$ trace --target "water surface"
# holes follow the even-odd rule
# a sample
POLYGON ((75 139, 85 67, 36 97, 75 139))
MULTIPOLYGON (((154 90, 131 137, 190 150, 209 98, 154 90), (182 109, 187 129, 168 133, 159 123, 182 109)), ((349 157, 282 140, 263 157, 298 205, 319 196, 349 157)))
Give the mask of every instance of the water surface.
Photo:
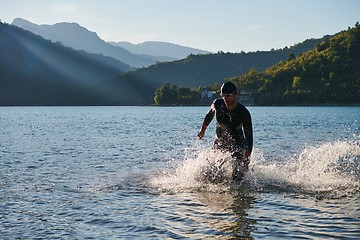
POLYGON ((253 119, 254 137, 254 148, 249 172, 241 183, 235 183, 228 179, 218 183, 204 182, 201 177, 201 169, 205 165, 224 156, 210 150, 215 133, 215 121, 208 127, 204 141, 197 140, 196 134, 208 109, 206 107, 3 107, 0 110, 1 131, 0 150, 0 233, 2 239, 31 239, 36 238, 59 239, 131 239, 152 238, 177 239, 181 238, 210 239, 243 238, 247 239, 280 238, 337 239, 341 238, 356 239, 360 238, 360 181, 359 177, 360 145, 360 107, 248 107, 253 119))

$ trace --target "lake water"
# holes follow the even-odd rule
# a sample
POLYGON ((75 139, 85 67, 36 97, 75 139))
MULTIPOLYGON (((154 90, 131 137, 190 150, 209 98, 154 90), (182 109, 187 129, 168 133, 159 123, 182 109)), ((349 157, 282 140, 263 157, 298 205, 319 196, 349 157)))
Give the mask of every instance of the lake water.
POLYGON ((197 140, 196 134, 209 107, 1 107, 0 112, 1 131, 0 150, 0 239, 180 239, 184 238, 203 239, 232 239, 236 238, 253 239, 301 238, 308 239, 360 239, 360 107, 247 107, 252 114, 254 133, 254 148, 249 171, 242 182, 236 183, 228 179, 215 183, 201 180, 202 166, 225 156, 210 150, 215 132, 215 120, 208 128, 204 140, 197 140))

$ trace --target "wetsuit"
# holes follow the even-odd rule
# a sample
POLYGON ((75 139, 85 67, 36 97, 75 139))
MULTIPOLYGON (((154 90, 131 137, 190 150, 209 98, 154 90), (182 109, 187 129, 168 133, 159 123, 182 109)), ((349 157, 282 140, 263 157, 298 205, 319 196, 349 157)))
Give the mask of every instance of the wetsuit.
POLYGON ((241 161, 243 160, 244 150, 247 150, 251 153, 253 146, 253 137, 251 117, 249 112, 242 104, 238 102, 236 107, 233 110, 229 111, 226 107, 224 100, 221 98, 215 100, 212 104, 210 109, 204 119, 204 123, 207 127, 210 123, 216 114, 216 134, 213 147, 215 149, 219 149, 223 151, 228 151, 232 153, 234 157, 241 161))

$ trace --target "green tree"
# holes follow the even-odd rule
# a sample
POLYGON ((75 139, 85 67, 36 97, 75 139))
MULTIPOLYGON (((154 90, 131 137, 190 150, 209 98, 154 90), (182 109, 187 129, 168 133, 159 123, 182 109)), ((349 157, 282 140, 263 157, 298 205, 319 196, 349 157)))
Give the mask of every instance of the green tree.
POLYGON ((295 55, 293 54, 295 53, 290 53, 287 58, 287 62, 291 61, 292 60, 296 59, 295 55))
POLYGON ((154 101, 159 104, 167 105, 176 104, 178 100, 177 95, 177 86, 175 85, 171 86, 169 82, 162 84, 162 87, 158 88, 155 92, 155 94, 154 101))
POLYGON ((299 89, 299 88, 301 84, 301 78, 297 76, 295 76, 293 80, 292 88, 295 89, 299 89))
POLYGON ((319 52, 323 51, 329 47, 330 43, 329 38, 327 37, 324 42, 321 43, 319 42, 316 43, 315 48, 316 51, 319 52))
POLYGON ((196 97, 195 92, 196 91, 192 91, 189 87, 180 87, 178 90, 178 103, 181 104, 189 104, 194 101, 196 97))
POLYGON ((215 83, 212 89, 214 92, 220 91, 221 87, 222 86, 218 83, 215 83))
POLYGON ((260 73, 254 68, 253 68, 249 70, 249 77, 255 77, 260 73))

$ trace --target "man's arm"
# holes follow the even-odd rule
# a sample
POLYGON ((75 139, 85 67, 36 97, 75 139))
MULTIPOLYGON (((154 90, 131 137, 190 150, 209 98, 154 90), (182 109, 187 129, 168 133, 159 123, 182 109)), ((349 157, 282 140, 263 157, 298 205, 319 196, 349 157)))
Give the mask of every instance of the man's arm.
POLYGON ((207 120, 204 120, 202 126, 197 135, 200 140, 205 136, 205 132, 208 125, 209 124, 205 121, 207 120))
POLYGON ((245 142, 244 159, 245 161, 249 161, 249 158, 251 154, 253 146, 253 133, 251 117, 250 113, 247 110, 247 116, 245 117, 244 128, 245 142))
POLYGON ((204 119, 201 129, 199 130, 197 135, 200 140, 205 136, 205 132, 207 127, 211 122, 212 121, 215 114, 215 111, 214 102, 211 106, 211 107, 204 119))
POLYGON ((250 152, 250 154, 251 154, 253 146, 253 132, 251 119, 250 114, 249 115, 246 119, 246 123, 245 121, 244 126, 245 144, 246 150, 250 152))

